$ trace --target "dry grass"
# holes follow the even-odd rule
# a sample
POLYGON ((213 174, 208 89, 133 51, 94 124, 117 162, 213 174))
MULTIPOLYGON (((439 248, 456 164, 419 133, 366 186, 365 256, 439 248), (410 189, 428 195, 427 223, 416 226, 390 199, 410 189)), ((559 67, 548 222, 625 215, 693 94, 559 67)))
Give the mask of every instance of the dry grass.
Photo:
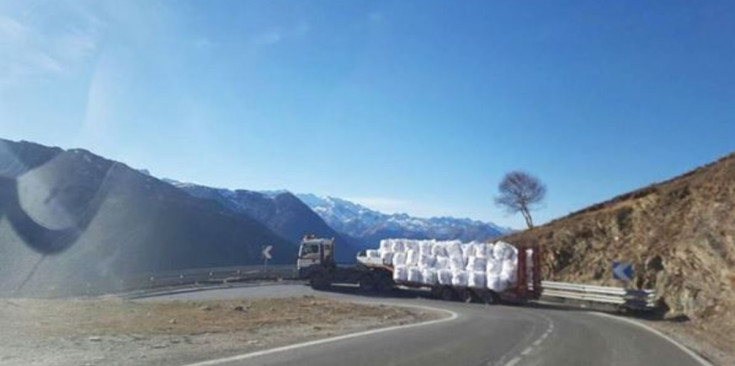
POLYGON ((363 305, 306 296, 297 298, 245 300, 140 302, 111 299, 103 300, 0 300, 0 364, 24 366, 43 365, 142 365, 183 364, 368 329, 398 324, 403 324, 436 318, 437 314, 413 311, 409 309, 376 305, 363 305))
POLYGON ((245 300, 141 302, 112 299, 106 300, 0 300, 0 329, 4 332, 12 331, 14 335, 41 335, 51 337, 68 336, 113 335, 129 334, 150 335, 162 334, 171 335, 217 333, 239 331, 253 331, 265 328, 307 325, 317 326, 326 324, 332 326, 346 320, 378 319, 390 321, 407 317, 411 312, 401 308, 361 305, 313 297, 302 298, 245 300))

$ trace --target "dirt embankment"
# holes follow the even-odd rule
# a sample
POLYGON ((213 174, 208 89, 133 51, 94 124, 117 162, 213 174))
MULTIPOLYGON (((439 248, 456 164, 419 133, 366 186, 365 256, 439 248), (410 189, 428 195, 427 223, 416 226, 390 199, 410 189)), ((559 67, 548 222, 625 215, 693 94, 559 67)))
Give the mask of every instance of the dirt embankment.
POLYGON ((182 364, 274 347, 297 342, 391 325, 415 322, 435 318, 437 314, 377 305, 363 305, 305 296, 298 298, 253 300, 140 302, 111 299, 107 300, 0 300, 0 365, 111 365, 182 364))
MULTIPOLYGON (((572 214, 543 226, 509 236, 505 240, 518 244, 542 245, 546 251, 544 271, 546 278, 553 280, 608 285, 621 285, 612 279, 612 260, 633 262, 636 272, 633 288, 654 288, 661 295, 667 319, 689 320, 682 325, 695 328, 718 343, 717 339, 729 340, 735 329, 735 154, 676 178, 623 195, 572 214)), ((734 346, 719 342, 733 353, 734 346)))

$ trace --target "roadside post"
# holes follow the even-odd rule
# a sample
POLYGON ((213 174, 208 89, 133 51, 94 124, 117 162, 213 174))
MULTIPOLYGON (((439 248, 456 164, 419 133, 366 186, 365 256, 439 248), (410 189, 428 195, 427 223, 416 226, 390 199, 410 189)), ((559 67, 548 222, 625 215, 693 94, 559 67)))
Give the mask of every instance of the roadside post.
POLYGON ((262 255, 264 262, 263 272, 267 274, 267 263, 269 259, 272 259, 272 256, 270 252, 272 249, 272 245, 267 245, 262 247, 262 255))

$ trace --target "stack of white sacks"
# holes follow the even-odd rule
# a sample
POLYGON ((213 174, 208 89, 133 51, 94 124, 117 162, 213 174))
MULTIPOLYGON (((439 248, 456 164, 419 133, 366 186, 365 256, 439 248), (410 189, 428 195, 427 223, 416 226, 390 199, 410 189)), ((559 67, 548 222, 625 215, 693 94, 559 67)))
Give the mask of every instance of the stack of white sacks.
POLYGON ((428 285, 447 285, 459 287, 484 288, 500 292, 516 284, 517 262, 517 249, 510 244, 500 241, 493 244, 480 243, 476 242, 466 243, 455 241, 418 240, 400 239, 386 239, 381 241, 379 249, 372 256, 379 256, 386 265, 392 265, 394 269, 394 280, 399 283, 404 282, 418 283, 428 285))

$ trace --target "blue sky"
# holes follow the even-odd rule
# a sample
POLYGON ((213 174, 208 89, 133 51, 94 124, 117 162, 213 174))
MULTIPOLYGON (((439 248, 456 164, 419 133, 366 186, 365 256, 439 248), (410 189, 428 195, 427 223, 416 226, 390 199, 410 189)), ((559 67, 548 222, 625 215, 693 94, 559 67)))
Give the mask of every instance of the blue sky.
POLYGON ((504 214, 492 201, 502 175, 513 168, 529 171, 547 183, 548 198, 535 217, 541 223, 631 189, 677 175, 735 150, 735 2, 546 1, 530 2, 506 1, 223 1, 0 1, 0 136, 66 147, 81 147, 164 177, 231 188, 292 190, 348 198, 387 212, 403 211, 420 216, 445 215, 466 216, 521 228, 522 218, 504 214))

